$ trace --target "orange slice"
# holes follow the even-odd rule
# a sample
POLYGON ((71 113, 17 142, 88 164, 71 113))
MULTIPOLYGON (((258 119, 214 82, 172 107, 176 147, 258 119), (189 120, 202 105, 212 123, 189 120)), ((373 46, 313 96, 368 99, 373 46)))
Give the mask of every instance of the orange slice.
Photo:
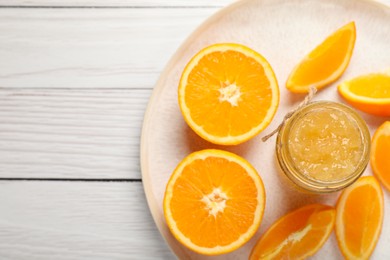
POLYGON ((338 87, 339 94, 345 98, 351 105, 360 110, 372 114, 382 116, 390 116, 390 74, 384 74, 378 73, 376 74, 370 74, 358 77, 353 79, 349 81, 344 82, 340 85, 338 87))
POLYGON ((334 208, 325 205, 317 204, 305 206, 287 214, 275 222, 258 241, 252 251, 250 258, 251 260, 260 259, 304 259, 315 254, 323 245, 331 234, 334 226, 336 213, 334 208))
POLYGON ((336 236, 342 253, 346 259, 369 259, 377 243, 381 230, 383 219, 383 211, 384 203, 382 190, 377 180, 372 176, 360 178, 352 185, 344 190, 339 199, 336 210, 337 211, 336 222, 336 236))
POLYGON ((279 104, 279 90, 274 73, 270 65, 263 56, 246 46, 230 43, 223 43, 209 46, 202 50, 194 56, 184 69, 180 82, 178 92, 180 108, 186 122, 199 136, 212 143, 226 145, 233 145, 241 143, 255 136, 271 122, 279 104))
POLYGON ((356 35, 355 24, 354 22, 350 22, 336 31, 328 37, 305 57, 293 70, 288 79, 286 85, 287 89, 295 93, 307 93, 311 86, 320 89, 333 82, 339 78, 345 70, 348 65, 353 52, 356 35))
POLYGON ((372 142, 372 146, 370 160, 373 171, 376 176, 390 192, 390 162, 389 158, 390 150, 390 121, 387 121, 381 125, 376 131, 373 137, 372 142))
POLYGON ((226 253, 234 250, 246 243, 256 232, 260 224, 263 215, 265 204, 265 190, 261 179, 254 168, 244 159, 234 154, 219 150, 203 150, 189 155, 179 164, 173 173, 167 185, 164 200, 164 214, 169 228, 174 237, 185 246, 200 254, 213 255, 226 253))

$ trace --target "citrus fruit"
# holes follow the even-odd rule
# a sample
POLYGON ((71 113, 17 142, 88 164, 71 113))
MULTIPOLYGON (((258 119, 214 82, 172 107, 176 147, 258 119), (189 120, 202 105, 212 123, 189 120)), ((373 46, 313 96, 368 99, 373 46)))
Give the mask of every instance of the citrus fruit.
POLYGON ((234 154, 225 151, 208 149, 192 153, 183 160, 174 171, 167 185, 163 205, 165 218, 169 228, 174 237, 185 246, 196 252, 207 255, 215 255, 233 251, 248 241, 258 229, 262 218, 265 205, 265 191, 261 178, 253 167, 244 159, 234 154))
POLYGON ((346 99, 351 105, 360 110, 372 114, 382 116, 390 116, 390 74, 377 73, 375 74, 370 74, 357 77, 349 81, 344 82, 338 86, 338 90, 340 95, 346 99))
POLYGON ((380 186, 377 180, 372 176, 362 177, 349 187, 345 189, 339 198, 336 210, 336 235, 340 250, 346 259, 369 259, 377 243, 381 230, 383 219, 383 194, 380 186))
POLYGON ((282 217, 273 224, 258 241, 252 251, 250 258, 251 260, 260 259, 304 259, 316 253, 323 245, 331 234, 334 226, 336 213, 334 208, 325 205, 317 204, 312 204, 300 208, 282 217))
POLYGON ((188 125, 200 136, 211 143, 226 145, 233 145, 241 143, 253 137, 269 125, 277 109, 279 102, 279 88, 273 71, 270 65, 262 55, 243 45, 230 43, 222 43, 209 46, 199 52, 189 61, 182 74, 179 85, 178 91, 179 105, 184 118, 188 125))
POLYGON ((303 59, 293 70, 288 79, 286 85, 287 89, 295 93, 307 93, 311 86, 320 89, 333 82, 339 78, 345 70, 348 65, 353 52, 356 35, 355 24, 354 22, 350 22, 333 33, 307 55, 303 59))
POLYGON ((390 121, 387 121, 381 125, 376 131, 373 137, 372 142, 372 146, 370 160, 373 171, 376 176, 390 192, 390 160, 389 156, 390 152, 390 121))

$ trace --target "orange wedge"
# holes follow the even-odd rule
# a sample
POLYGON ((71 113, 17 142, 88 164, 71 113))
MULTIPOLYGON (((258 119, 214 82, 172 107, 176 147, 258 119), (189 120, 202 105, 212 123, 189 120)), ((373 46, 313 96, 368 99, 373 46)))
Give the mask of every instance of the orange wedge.
POLYGON ((384 203, 382 190, 377 180, 372 176, 360 178, 352 185, 344 190, 339 199, 336 210, 337 211, 336 222, 336 236, 342 253, 346 259, 369 259, 377 243, 381 230, 384 212, 384 203))
POLYGON ((372 146, 370 160, 373 171, 376 176, 386 188, 390 191, 390 160, 389 156, 390 152, 390 121, 387 121, 381 125, 376 131, 373 137, 372 142, 372 146))
POLYGON ((360 110, 372 114, 382 116, 390 116, 390 74, 378 73, 374 74, 370 74, 358 77, 353 79, 349 81, 344 82, 340 85, 338 87, 339 94, 345 98, 351 105, 360 110))
POLYGON ((354 22, 350 22, 336 31, 328 37, 312 51, 304 57, 302 61, 294 68, 287 81, 286 86, 291 92, 298 93, 307 93, 311 86, 320 89, 333 82, 339 78, 345 70, 349 63, 354 47, 356 35, 355 24, 354 22))
POLYGON ((317 204, 305 206, 287 214, 275 222, 258 241, 252 251, 250 258, 251 260, 260 259, 304 259, 315 254, 323 245, 331 234, 334 226, 336 213, 334 208, 325 205, 317 204))
POLYGON ((165 218, 169 228, 174 237, 185 246, 194 251, 206 255, 214 255, 226 253, 237 249, 249 240, 256 232, 260 224, 263 215, 265 204, 265 190, 261 179, 254 168, 244 159, 234 154, 219 150, 204 150, 188 155, 175 169, 167 185, 163 205, 165 218))
POLYGON ((267 126, 273 118, 279 103, 279 88, 273 71, 270 65, 263 56, 246 46, 230 43, 223 43, 209 46, 197 53, 186 66, 182 74, 178 91, 180 109, 186 122, 199 136, 212 143, 226 145, 233 145, 241 143, 255 136, 267 126))

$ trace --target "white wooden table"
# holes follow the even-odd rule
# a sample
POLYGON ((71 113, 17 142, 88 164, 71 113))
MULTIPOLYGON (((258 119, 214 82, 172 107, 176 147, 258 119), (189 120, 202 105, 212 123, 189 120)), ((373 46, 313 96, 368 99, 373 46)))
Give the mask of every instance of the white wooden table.
MULTIPOLYGON (((145 0, 79 0, 0 0, 0 259, 170 259, 174 257, 158 232, 149 212, 143 191, 139 161, 140 132, 145 108, 154 85, 165 64, 184 39, 205 19, 234 0, 145 0)), ((382 1, 390 4, 390 0, 382 1)))
POLYGON ((149 97, 162 69, 183 40, 204 20, 232 0, 203 1, 116 0, 112 1, 98 0, 0 0, 0 259, 173 259, 173 255, 156 228, 149 211, 142 186, 139 158, 140 135, 143 117, 149 97))

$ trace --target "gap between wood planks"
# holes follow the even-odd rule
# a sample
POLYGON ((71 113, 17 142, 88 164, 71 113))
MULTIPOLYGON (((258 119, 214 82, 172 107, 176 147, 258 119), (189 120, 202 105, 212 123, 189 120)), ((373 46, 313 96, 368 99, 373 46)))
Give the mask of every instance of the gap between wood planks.
POLYGON ((5 178, 0 178, 0 181, 44 181, 63 182, 142 182, 142 179, 115 179, 103 179, 83 178, 21 178, 23 177, 17 178, 9 178, 3 177, 5 178))

